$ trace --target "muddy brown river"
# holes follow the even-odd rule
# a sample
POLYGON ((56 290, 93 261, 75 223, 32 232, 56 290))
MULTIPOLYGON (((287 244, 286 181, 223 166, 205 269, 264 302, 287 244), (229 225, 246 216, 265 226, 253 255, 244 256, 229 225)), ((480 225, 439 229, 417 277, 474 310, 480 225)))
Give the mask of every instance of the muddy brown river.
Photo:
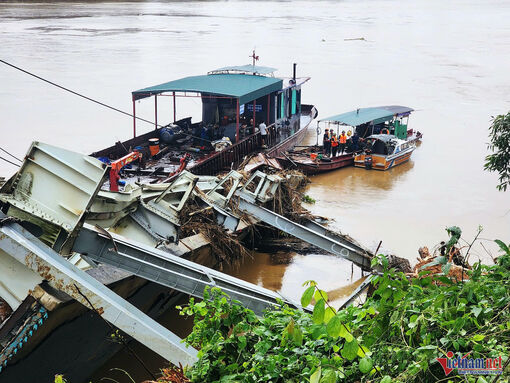
MULTIPOLYGON (((445 228, 453 224, 462 227, 464 240, 469 242, 482 224, 484 245, 495 256, 494 238, 510 240, 509 194, 496 191, 497 176, 483 171, 491 116, 510 111, 510 1, 364 0, 354 1, 185 1, 1 2, 0 7, 0 58, 75 90, 129 112, 133 90, 229 65, 248 63, 253 48, 260 57, 259 64, 279 68, 278 75, 290 76, 293 62, 298 63, 298 75, 312 77, 303 90, 303 102, 316 104, 321 118, 362 107, 395 104, 414 107, 409 126, 424 133, 424 139, 408 163, 386 172, 349 168, 313 177, 307 192, 317 202, 307 207, 314 213, 333 219, 332 225, 374 250, 381 239, 385 250, 414 261, 419 245, 433 247, 446 238, 445 228)), ((132 119, 96 105, 0 64, 1 147, 22 158, 33 139, 87 153, 131 137, 132 119)), ((232 274, 299 299, 302 281, 315 278, 339 303, 361 276, 357 269, 352 276, 349 262, 318 254, 293 255, 289 264, 275 264, 267 254, 257 254, 232 274)), ((179 100, 177 118, 188 116, 200 117, 199 100, 179 100)), ((171 101, 159 104, 159 123, 171 122, 171 101)), ((140 116, 153 120, 153 103, 142 101, 136 106, 140 116)), ((94 377, 106 376, 112 366, 128 369, 131 363, 120 357, 94 377)), ((0 160, 0 176, 9 177, 16 168, 0 160)), ((490 261, 490 256, 477 244, 471 257, 490 261)), ((306 143, 316 143, 315 122, 306 136, 306 143)), ((153 128, 148 124, 138 123, 140 133, 153 128)), ((134 371, 136 378, 144 372, 134 371)))

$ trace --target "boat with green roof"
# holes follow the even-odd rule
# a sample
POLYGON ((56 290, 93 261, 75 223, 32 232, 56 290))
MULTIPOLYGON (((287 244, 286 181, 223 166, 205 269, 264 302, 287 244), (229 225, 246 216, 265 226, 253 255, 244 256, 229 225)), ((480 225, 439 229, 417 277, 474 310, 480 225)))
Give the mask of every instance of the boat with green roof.
POLYGON ((415 142, 421 139, 422 135, 419 131, 415 133, 412 129, 408 129, 408 119, 414 109, 408 107, 396 105, 362 108, 321 119, 317 124, 317 142, 315 146, 303 146, 279 155, 277 160, 285 167, 298 169, 309 175, 321 173, 353 165, 362 167, 386 170, 408 160, 415 147, 415 142), (319 140, 323 138, 327 130, 330 140, 333 133, 338 138, 343 130, 346 134, 347 138, 344 152, 335 156, 331 155, 331 151, 319 145, 319 140))
POLYGON ((126 166, 121 173, 127 183, 133 178, 150 177, 159 182, 182 168, 182 160, 186 157, 187 169, 196 174, 213 175, 237 165, 251 153, 264 150, 271 155, 276 155, 297 145, 301 142, 310 123, 318 114, 314 106, 301 104, 302 87, 310 78, 296 76, 296 64, 294 64, 292 77, 275 77, 276 69, 255 65, 255 55, 253 65, 231 66, 219 68, 202 75, 187 77, 140 89, 132 92, 133 112, 133 138, 91 154, 107 162, 119 160, 136 150, 142 153, 141 158, 126 166), (150 98, 154 101, 154 130, 137 136, 137 104, 150 98), (188 98, 201 99, 201 121, 196 122, 190 117, 177 119, 177 105, 188 98), (169 110, 163 123, 157 122, 164 109, 169 110))

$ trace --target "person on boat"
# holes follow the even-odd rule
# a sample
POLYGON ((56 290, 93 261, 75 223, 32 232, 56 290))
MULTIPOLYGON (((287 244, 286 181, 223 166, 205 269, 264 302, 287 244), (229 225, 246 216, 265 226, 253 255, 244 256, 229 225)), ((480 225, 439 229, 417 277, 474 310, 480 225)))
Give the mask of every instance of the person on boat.
POLYGON ((327 156, 329 156, 330 152, 330 142, 331 144, 329 133, 329 129, 325 129, 324 135, 323 138, 323 146, 324 154, 327 156))
POLYGON ((262 146, 263 148, 267 148, 266 142, 267 134, 267 127, 264 121, 262 121, 259 125, 259 130, 260 130, 262 146))
POLYGON ((359 148, 359 136, 357 132, 356 130, 351 138, 352 144, 352 150, 353 152, 357 152, 359 148))
POLYGON ((337 137, 335 133, 333 133, 331 139, 331 145, 332 157, 336 157, 339 143, 337 137))
POLYGON ((339 147, 341 155, 342 154, 343 154, 345 150, 347 139, 347 135, 346 137, 345 131, 342 131, 342 132, 339 138, 340 147, 339 147))
POLYGON ((206 146, 208 141, 209 141, 209 130, 205 124, 202 127, 201 132, 201 136, 200 134, 201 140, 201 146, 206 146))
POLYGON ((381 134, 389 134, 389 131, 387 127, 385 127, 381 130, 381 134))

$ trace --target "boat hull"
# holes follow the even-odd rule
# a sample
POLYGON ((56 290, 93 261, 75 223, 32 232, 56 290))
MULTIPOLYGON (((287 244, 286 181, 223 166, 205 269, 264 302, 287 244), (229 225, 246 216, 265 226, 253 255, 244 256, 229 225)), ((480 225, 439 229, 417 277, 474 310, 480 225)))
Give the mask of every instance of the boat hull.
POLYGON ((404 163, 410 160, 414 147, 412 150, 408 150, 400 153, 394 156, 387 156, 375 154, 371 154, 371 155, 363 153, 358 155, 354 158, 354 166, 368 169, 381 170, 387 170, 404 163), (370 157, 371 159, 371 167, 366 164, 370 157))
POLYGON ((278 161, 286 168, 291 169, 297 169, 306 174, 307 175, 314 175, 339 169, 345 167, 354 165, 354 156, 350 153, 339 156, 329 159, 332 161, 325 161, 317 160, 312 163, 306 163, 290 158, 278 157, 278 161))

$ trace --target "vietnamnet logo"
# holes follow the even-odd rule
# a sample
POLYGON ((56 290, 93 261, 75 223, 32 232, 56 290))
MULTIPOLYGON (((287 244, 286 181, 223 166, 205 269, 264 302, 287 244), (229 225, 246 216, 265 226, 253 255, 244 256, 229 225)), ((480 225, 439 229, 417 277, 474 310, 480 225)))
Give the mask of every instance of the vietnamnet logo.
POLYGON ((454 369, 457 369, 459 375, 465 375, 469 374, 476 375, 498 375, 502 374, 502 357, 500 356, 496 358, 467 358, 471 352, 470 352, 462 357, 458 357, 454 358, 454 354, 451 350, 446 353, 447 358, 436 358, 441 365, 447 377, 454 369))

